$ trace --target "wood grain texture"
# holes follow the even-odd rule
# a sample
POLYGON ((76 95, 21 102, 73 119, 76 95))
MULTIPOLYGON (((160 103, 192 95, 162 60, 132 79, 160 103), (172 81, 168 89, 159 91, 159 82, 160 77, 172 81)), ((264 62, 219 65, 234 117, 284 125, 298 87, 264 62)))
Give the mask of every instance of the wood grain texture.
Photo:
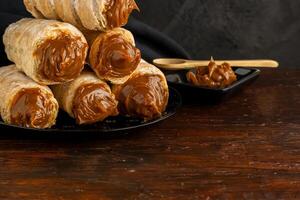
POLYGON ((13 137, 1 130, 0 149, 0 199, 70 199, 74 200, 81 199, 181 199, 300 199, 300 70, 264 70, 260 78, 251 85, 243 89, 238 93, 218 104, 198 104, 193 101, 184 105, 174 117, 151 128, 143 129, 127 135, 104 138, 92 137, 71 137, 57 138, 41 137, 37 139, 18 136, 13 137))

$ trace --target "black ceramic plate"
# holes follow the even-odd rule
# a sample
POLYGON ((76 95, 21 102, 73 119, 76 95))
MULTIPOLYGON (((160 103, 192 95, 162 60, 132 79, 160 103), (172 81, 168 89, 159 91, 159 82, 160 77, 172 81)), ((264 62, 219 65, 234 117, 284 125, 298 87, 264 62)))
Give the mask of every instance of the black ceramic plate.
POLYGON ((182 93, 186 94, 187 93, 191 93, 200 95, 208 97, 218 97, 231 93, 259 76, 261 70, 249 68, 233 68, 234 71, 237 76, 237 81, 228 87, 221 89, 214 89, 206 87, 201 87, 190 84, 187 80, 186 76, 187 70, 178 71, 174 72, 170 71, 171 72, 166 72, 166 76, 168 80, 169 84, 177 89, 182 93))
POLYGON ((81 133, 85 132, 94 133, 110 133, 114 132, 127 131, 155 124, 164 120, 170 117, 176 113, 176 109, 180 106, 182 102, 180 94, 174 89, 170 87, 170 96, 168 105, 166 111, 161 118, 151 121, 146 122, 140 119, 121 116, 113 117, 109 118, 103 122, 98 123, 91 125, 76 125, 75 120, 71 118, 64 112, 60 112, 58 117, 56 126, 50 129, 39 129, 25 128, 6 124, 2 121, 0 121, 0 128, 13 129, 21 131, 46 132, 53 132, 58 133, 62 132, 75 133, 81 133))

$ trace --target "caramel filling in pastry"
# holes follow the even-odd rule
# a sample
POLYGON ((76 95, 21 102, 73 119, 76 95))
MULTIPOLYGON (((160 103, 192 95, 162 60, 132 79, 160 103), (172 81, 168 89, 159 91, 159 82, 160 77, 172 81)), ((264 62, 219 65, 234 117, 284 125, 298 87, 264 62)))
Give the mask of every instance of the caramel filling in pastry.
POLYGON ((207 67, 199 67, 196 69, 196 73, 192 72, 187 72, 187 77, 188 81, 195 85, 200 86, 202 86, 212 88, 224 88, 231 85, 231 84, 237 80, 237 78, 234 72, 231 67, 228 63, 222 63, 224 64, 218 66, 214 61, 211 61, 207 67))
POLYGON ((168 93, 162 86, 161 81, 161 77, 154 75, 146 75, 142 76, 134 77, 127 81, 117 96, 117 100, 120 102, 119 107, 120 111, 124 114, 143 118, 146 120, 150 120, 155 118, 160 117, 165 110, 168 102, 168 93))
POLYGON ((128 21, 128 19, 130 15, 133 10, 139 10, 139 9, 135 1, 133 0, 109 0, 106 6, 106 11, 105 13, 107 21, 107 25, 108 29, 112 29, 116 27, 121 27, 125 25, 128 21))
POLYGON ((39 67, 40 74, 42 79, 45 79, 58 82, 63 82, 74 79, 79 75, 83 68, 86 57, 86 51, 88 47, 87 44, 83 43, 80 38, 76 38, 65 34, 61 34, 60 36, 54 39, 49 39, 43 42, 39 47, 35 53, 36 56, 42 60, 39 67))
POLYGON ((81 86, 77 89, 73 103, 73 113, 76 119, 78 124, 89 124, 97 122, 102 121, 109 116, 114 116, 118 114, 117 107, 118 104, 113 95, 103 84, 89 84, 81 86))
POLYGON ((30 128, 44 128, 48 123, 51 118, 51 111, 55 108, 55 104, 50 101, 50 97, 42 92, 40 89, 22 89, 15 97, 11 109, 11 122, 12 124, 30 128))
MULTIPOLYGON (((140 50, 136 48, 129 42, 122 38, 123 37, 119 34, 113 35, 104 39, 98 43, 97 40, 93 43, 97 46, 98 51, 98 55, 95 61, 97 63, 91 63, 94 67, 97 72, 97 74, 106 77, 121 78, 129 75, 133 73, 136 69, 141 59, 141 54, 140 50)), ((94 59, 92 57, 91 61, 94 59)), ((94 48, 96 47, 91 47, 94 48)))

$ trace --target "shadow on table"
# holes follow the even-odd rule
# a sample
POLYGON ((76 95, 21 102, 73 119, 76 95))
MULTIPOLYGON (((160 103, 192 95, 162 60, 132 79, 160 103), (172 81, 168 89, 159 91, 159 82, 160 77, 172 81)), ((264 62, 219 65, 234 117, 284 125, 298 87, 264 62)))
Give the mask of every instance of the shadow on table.
MULTIPOLYGON (((0 140, 14 139, 19 140, 43 140, 66 141, 81 141, 104 140, 127 139, 128 139, 140 136, 151 133, 151 131, 147 130, 148 129, 143 127, 134 130, 122 131, 110 132, 112 133, 90 132, 44 132, 28 130, 21 130, 23 131, 18 130, 16 131, 10 128, 3 128, 1 129, 0 140)), ((158 125, 156 125, 151 126, 154 127, 158 125)))

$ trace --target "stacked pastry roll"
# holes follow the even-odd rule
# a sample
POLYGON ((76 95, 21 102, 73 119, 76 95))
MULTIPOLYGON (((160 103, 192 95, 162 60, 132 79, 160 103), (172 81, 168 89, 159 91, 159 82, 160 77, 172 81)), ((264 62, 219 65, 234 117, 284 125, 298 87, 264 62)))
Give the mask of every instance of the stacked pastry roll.
POLYGON ((56 119, 58 112, 58 104, 51 91, 49 87, 38 84, 28 77, 23 73, 17 69, 15 65, 9 65, 11 66, 0 67, 0 83, 1 87, 0 94, 3 100, 0 101, 1 116, 4 121, 9 124, 27 127, 36 128, 48 128, 55 124, 56 119))
POLYGON ((115 84, 119 84, 123 83, 127 80, 137 67, 141 59, 141 55, 139 49, 136 48, 134 38, 131 32, 120 27, 126 24, 130 15, 133 10, 138 10, 138 7, 134 0, 52 0, 24 0, 24 3, 27 9, 34 17, 39 18, 54 19, 66 22, 72 24, 81 30, 85 35, 89 43, 90 49, 88 59, 89 63, 99 78, 100 78, 115 84))
POLYGON ((49 128, 55 124, 59 108, 67 113, 79 124, 90 124, 102 121, 111 116, 115 116, 120 114, 150 120, 161 116, 164 112, 168 103, 169 93, 167 82, 163 73, 157 68, 141 59, 141 52, 135 45, 135 41, 131 32, 121 27, 127 23, 130 13, 138 8, 134 0, 24 0, 25 7, 36 19, 26 18, 10 25, 6 30, 3 39, 7 56, 14 64, 0 68, 0 81, 1 87, 0 94, 4 100, 0 102, 1 117, 5 123, 32 128, 49 128), (84 69, 85 64, 89 64, 88 68, 84 69))
POLYGON ((136 69, 141 60, 141 54, 140 50, 135 47, 135 41, 133 36, 131 32, 125 29, 121 28, 118 28, 102 33, 93 32, 95 33, 87 33, 85 34, 90 45, 89 57, 88 57, 90 66, 98 76, 98 77, 102 79, 110 82, 114 84, 121 84, 127 81, 131 75, 136 69))
POLYGON ((165 110, 168 103, 169 93, 167 81, 163 73, 159 69, 152 65, 142 60, 139 65, 137 69, 125 83, 118 85, 114 85, 112 90, 116 97, 119 102, 119 111, 123 114, 129 116, 138 117, 142 118, 146 120, 150 120, 161 116, 165 110))
POLYGON ((34 17, 39 18, 54 19, 59 20, 70 23, 79 28, 83 29, 101 31, 106 31, 118 27, 120 27, 126 24, 130 15, 133 10, 139 10, 134 0, 24 0, 24 3, 27 9, 34 17))
POLYGON ((60 85, 52 86, 52 90, 55 96, 58 101, 61 108, 68 113, 71 117, 75 118, 78 124, 89 124, 97 122, 102 121, 108 117, 118 115, 117 107, 118 103, 115 98, 114 94, 112 94, 110 87, 107 83, 98 78, 93 72, 88 71, 84 71, 80 76, 73 81, 60 85))
POLYGON ((88 46, 87 42, 84 36, 77 28, 70 24, 52 20, 32 19, 27 18, 12 24, 6 29, 3 38, 6 53, 9 59, 16 64, 17 68, 22 71, 28 76, 40 84, 51 85, 63 83, 74 79, 79 76, 83 68, 87 56, 88 46))

